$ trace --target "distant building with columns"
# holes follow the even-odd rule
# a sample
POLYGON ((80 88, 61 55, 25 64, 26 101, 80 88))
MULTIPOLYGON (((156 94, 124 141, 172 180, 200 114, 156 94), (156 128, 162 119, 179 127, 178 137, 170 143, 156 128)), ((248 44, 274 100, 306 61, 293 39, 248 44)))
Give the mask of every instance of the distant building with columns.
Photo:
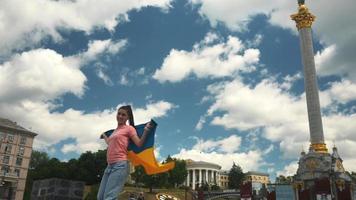
POLYGON ((190 159, 186 160, 186 166, 188 174, 186 180, 185 185, 190 187, 194 190, 205 183, 209 184, 210 185, 216 185, 220 187, 221 187, 220 176, 221 171, 221 166, 217 165, 217 164, 201 161, 194 161, 190 159))

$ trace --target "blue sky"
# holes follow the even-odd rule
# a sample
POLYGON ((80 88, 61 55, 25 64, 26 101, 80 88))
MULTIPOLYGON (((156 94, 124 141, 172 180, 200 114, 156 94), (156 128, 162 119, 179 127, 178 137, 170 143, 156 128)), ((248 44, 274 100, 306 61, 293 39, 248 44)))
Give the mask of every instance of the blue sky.
MULTIPOLYGON (((46 151, 52 156, 64 160, 76 157, 82 152, 104 149, 106 145, 97 138, 101 132, 115 127, 115 113, 118 106, 128 104, 133 105, 136 124, 142 123, 154 118, 159 124, 156 135, 156 154, 161 159, 171 156, 187 159, 202 160, 219 164, 225 169, 230 169, 233 162, 240 164, 244 171, 256 170, 270 173, 272 177, 280 174, 291 175, 296 172, 299 153, 309 147, 309 133, 298 34, 294 23, 289 16, 297 11, 297 1, 240 1, 222 0, 218 1, 200 0, 107 0, 98 2, 93 0, 62 1, 36 0, 1 0, 0 20, 0 116, 17 122, 24 127, 38 133, 34 145, 35 149, 46 151)), ((326 2, 319 0, 305 2, 317 19, 313 26, 315 58, 319 84, 325 137, 329 150, 335 144, 338 148, 347 170, 356 171, 356 159, 353 154, 356 150, 355 123, 356 104, 355 31, 356 23, 352 0, 326 2)))

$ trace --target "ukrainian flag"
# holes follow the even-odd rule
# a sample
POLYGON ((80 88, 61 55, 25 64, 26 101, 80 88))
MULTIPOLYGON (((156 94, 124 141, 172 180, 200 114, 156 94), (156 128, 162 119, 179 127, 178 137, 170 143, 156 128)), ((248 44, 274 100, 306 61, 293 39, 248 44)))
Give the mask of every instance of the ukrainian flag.
MULTIPOLYGON (((176 162, 172 161, 164 164, 160 164, 156 159, 154 153, 154 141, 157 124, 155 121, 151 120, 150 122, 153 127, 150 130, 143 145, 141 147, 137 147, 131 140, 128 147, 128 158, 134 166, 142 165, 145 170, 146 174, 151 175, 165 172, 174 168, 176 162)), ((141 137, 143 133, 146 123, 135 126, 136 132, 137 130, 138 137, 141 137)), ((110 130, 103 133, 108 137, 112 134, 114 130, 110 130)))

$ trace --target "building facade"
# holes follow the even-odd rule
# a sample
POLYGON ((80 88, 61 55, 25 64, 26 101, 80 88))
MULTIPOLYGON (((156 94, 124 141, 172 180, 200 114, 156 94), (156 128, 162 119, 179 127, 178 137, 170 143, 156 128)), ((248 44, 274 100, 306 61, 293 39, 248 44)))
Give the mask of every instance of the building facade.
POLYGON ((245 174, 245 181, 243 182, 249 182, 251 183, 252 193, 255 196, 261 195, 262 188, 266 188, 268 186, 266 185, 270 183, 269 176, 269 174, 255 171, 250 171, 245 174))
MULTIPOLYGON (((216 164, 202 161, 194 161, 189 158, 186 162, 186 166, 188 174, 185 182, 185 186, 188 186, 194 190, 203 185, 203 184, 207 184, 210 186, 216 185, 223 189, 227 189, 229 182, 229 171, 221 170, 221 166, 216 164)), ((251 182, 253 186, 259 186, 258 191, 263 185, 265 186, 270 183, 269 174, 257 172, 250 171, 246 173, 246 177, 245 182, 251 182)))
POLYGON ((229 178, 228 180, 229 176, 229 171, 221 171, 220 174, 220 179, 219 177, 220 183, 220 187, 224 189, 228 188, 229 178))
POLYGON ((0 118, 0 199, 18 200, 22 200, 25 188, 26 179, 32 152, 32 147, 34 138, 37 134, 27 130, 13 122, 7 119, 0 118))
POLYGON ((220 181, 220 174, 221 166, 218 165, 213 163, 210 163, 202 161, 194 161, 189 159, 187 160, 186 161, 186 166, 188 174, 186 180, 185 185, 190 187, 194 190, 203 185, 204 184, 221 186, 220 181))
POLYGON ((269 174, 260 172, 252 171, 250 171, 246 173, 246 177, 245 180, 253 183, 260 183, 266 186, 270 183, 269 176, 269 174))

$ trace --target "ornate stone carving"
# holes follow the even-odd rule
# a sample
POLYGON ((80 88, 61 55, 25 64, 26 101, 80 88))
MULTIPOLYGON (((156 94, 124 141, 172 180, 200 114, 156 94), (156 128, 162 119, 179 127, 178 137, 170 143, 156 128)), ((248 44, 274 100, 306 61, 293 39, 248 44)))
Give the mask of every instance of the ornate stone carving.
POLYGON ((317 143, 315 144, 311 144, 310 147, 311 148, 316 152, 319 153, 328 153, 328 148, 327 150, 326 144, 322 143, 317 143))
POLYGON ((299 10, 297 14, 295 14, 291 15, 291 19, 295 21, 298 29, 299 30, 303 28, 310 28, 316 17, 312 14, 310 13, 308 8, 303 4, 299 6, 299 10))

